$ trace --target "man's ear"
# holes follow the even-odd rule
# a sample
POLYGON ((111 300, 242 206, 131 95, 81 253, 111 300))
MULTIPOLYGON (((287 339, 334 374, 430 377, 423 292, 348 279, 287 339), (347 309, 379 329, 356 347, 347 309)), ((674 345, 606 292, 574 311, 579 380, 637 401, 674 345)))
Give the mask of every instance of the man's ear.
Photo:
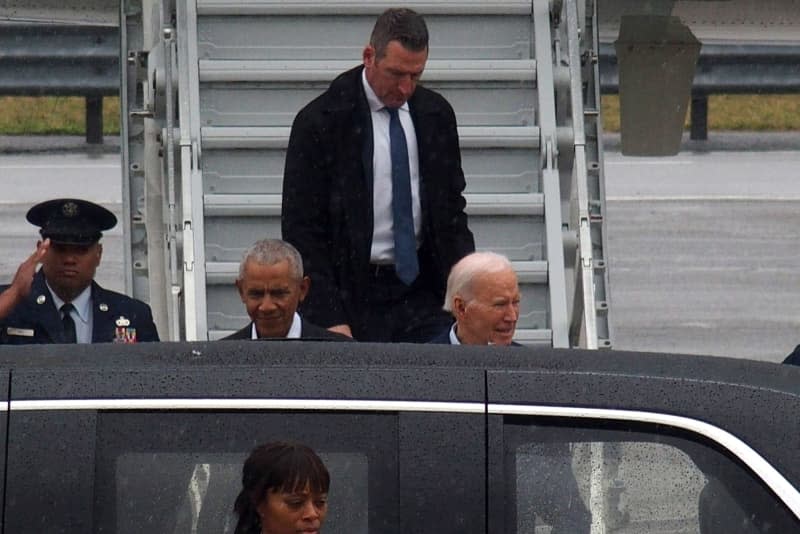
POLYGON ((310 288, 311 282, 309 276, 304 276, 301 280, 299 286, 299 301, 302 302, 305 298, 310 288))
POLYGON ((244 293, 242 280, 238 277, 235 282, 236 287, 242 301, 243 302, 245 301, 245 297, 244 293))
POLYGON ((369 66, 371 67, 374 63, 376 55, 374 47, 370 44, 365 46, 365 47, 362 53, 362 58, 364 66, 369 66))
POLYGON ((460 318, 464 315, 466 307, 466 301, 459 295, 455 295, 453 299, 453 314, 457 317, 455 318, 460 318))

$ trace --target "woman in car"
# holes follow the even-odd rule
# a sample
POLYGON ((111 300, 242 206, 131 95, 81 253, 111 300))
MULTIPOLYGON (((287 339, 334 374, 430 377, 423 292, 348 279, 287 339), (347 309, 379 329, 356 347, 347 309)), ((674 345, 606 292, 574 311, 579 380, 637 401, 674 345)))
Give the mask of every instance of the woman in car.
POLYGON ((300 443, 275 442, 262 445, 253 450, 243 465, 242 489, 235 502, 234 509, 239 518, 234 534, 295 534, 299 532, 318 534, 325 519, 327 511, 327 497, 330 481, 329 473, 322 461, 312 449, 300 443))

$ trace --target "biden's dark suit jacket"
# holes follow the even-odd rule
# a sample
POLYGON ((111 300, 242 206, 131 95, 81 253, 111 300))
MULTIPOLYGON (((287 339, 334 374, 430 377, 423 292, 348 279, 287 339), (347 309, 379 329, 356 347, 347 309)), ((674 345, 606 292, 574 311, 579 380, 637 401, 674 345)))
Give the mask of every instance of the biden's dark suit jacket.
MULTIPOLYGON (((29 295, 4 320, 0 320, 0 344, 30 344, 65 343, 60 311, 56 308, 49 290, 46 285, 44 274, 41 270, 35 274, 29 295)), ((135 328, 136 342, 151 342, 160 341, 149 305, 140 301, 119 293, 104 289, 95 282, 91 283, 91 296, 93 311, 92 343, 114 342, 116 337, 117 321, 121 319, 129 323, 124 327, 130 332, 135 328)))
MULTIPOLYGON (((452 325, 440 333, 429 341, 427 342, 430 344, 451 344, 450 335, 452 325)), ((512 341, 512 343, 508 346, 522 346, 521 344, 512 341)))
MULTIPOLYGON (((303 258, 306 272, 313 282, 300 311, 311 321, 324 327, 340 324, 352 324, 359 313, 363 313, 368 278, 373 230, 373 139, 370 111, 362 85, 362 65, 338 76, 326 91, 300 111, 294 121, 289 142, 283 184, 282 237, 297 247, 303 258)), ((449 103, 438 94, 418 85, 409 103, 418 143, 422 226, 421 231, 422 243, 419 251, 420 277, 433 292, 443 298, 449 270, 456 261, 474 250, 473 236, 468 228, 463 191, 465 187, 455 115, 449 103)))
POLYGON ((787 356, 783 363, 788 364, 796 365, 800 365, 800 345, 798 345, 789 356, 787 356))

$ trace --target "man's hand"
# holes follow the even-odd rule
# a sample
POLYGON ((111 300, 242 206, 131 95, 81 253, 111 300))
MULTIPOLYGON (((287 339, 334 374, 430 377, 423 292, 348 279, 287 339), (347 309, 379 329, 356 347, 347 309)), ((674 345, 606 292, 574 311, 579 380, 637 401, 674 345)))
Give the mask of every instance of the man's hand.
POLYGON ((48 251, 50 244, 50 239, 37 243, 37 250, 21 263, 17 270, 11 285, 4 291, 0 295, 0 320, 9 315, 13 310, 30 292, 34 275, 36 271, 37 266, 48 251))
POLYGON ((350 326, 347 324, 342 324, 340 325, 335 325, 328 328, 329 331, 342 334, 348 337, 353 338, 350 326))
POLYGON ((50 245, 50 238, 38 243, 36 251, 29 256, 26 260, 21 263, 17 270, 11 285, 8 289, 14 293, 18 302, 27 296, 30 292, 33 279, 37 267, 49 249, 50 245))

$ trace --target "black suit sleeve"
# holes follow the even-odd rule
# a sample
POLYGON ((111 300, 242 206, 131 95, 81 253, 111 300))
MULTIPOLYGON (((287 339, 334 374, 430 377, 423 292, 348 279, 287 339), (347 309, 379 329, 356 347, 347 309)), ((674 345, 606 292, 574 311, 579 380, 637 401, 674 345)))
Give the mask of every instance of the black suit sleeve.
POLYGON ((428 217, 430 233, 424 237, 431 239, 432 253, 441 271, 438 276, 442 291, 450 269, 457 261, 475 250, 473 234, 469 229, 465 210, 466 201, 463 195, 466 183, 462 167, 456 117, 451 105, 439 94, 418 87, 413 98, 412 109, 418 141, 421 179, 424 185, 423 206, 424 217, 428 217))
POLYGON ((444 153, 450 167, 447 206, 447 213, 444 221, 449 227, 445 234, 453 240, 452 249, 454 253, 454 257, 450 259, 450 267, 461 258, 475 251, 474 237, 468 226, 467 216, 465 211, 466 201, 463 195, 466 184, 461 161, 461 154, 455 114, 450 104, 445 101, 445 110, 448 145, 444 153))
POLYGON ((333 244, 329 205, 331 197, 331 178, 325 167, 326 154, 320 134, 315 125, 317 121, 313 110, 305 109, 298 114, 292 126, 285 164, 282 203, 282 237, 297 248, 303 259, 306 274, 312 279, 313 319, 324 327, 348 323, 345 313, 332 260, 337 254, 331 248, 333 244))

